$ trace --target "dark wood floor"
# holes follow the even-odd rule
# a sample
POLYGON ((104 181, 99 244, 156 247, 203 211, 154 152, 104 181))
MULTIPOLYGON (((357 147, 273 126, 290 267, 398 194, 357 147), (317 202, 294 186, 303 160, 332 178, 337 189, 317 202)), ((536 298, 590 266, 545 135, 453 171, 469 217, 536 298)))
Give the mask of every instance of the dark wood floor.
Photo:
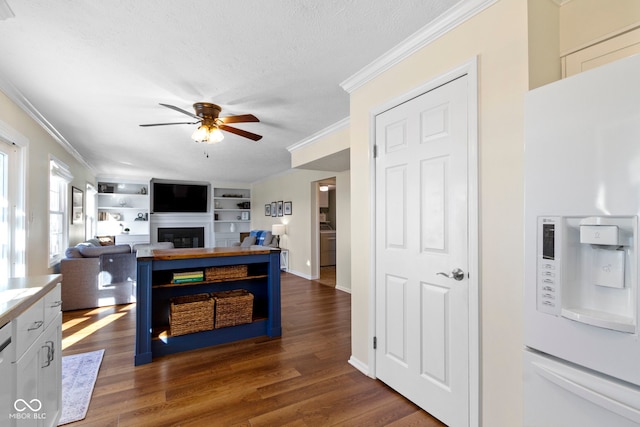
POLYGON ((361 426, 444 426, 380 382, 367 377, 347 363, 350 353, 350 294, 283 272, 282 281, 282 310, 283 336, 277 339, 260 338, 158 358, 150 364, 135 367, 133 363, 135 328, 135 304, 63 313, 63 356, 100 349, 106 349, 87 417, 69 426, 361 426))

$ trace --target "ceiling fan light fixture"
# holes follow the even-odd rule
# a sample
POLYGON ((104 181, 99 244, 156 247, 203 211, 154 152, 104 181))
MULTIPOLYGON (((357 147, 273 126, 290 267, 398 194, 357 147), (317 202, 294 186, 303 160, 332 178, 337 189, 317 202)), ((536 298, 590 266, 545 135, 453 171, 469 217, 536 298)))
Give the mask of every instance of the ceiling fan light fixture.
POLYGON ((209 138, 210 142, 215 143, 222 141, 224 137, 223 133, 216 127, 214 127, 211 131, 210 129, 209 138))
POLYGON ((192 139, 198 142, 214 144, 223 140, 224 136, 217 126, 213 125, 205 124, 200 125, 192 135, 192 139))

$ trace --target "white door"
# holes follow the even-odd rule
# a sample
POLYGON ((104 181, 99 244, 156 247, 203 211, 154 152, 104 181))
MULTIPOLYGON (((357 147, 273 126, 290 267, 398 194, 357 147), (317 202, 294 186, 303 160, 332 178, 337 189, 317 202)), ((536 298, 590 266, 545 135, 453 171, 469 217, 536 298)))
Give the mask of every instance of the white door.
POLYGON ((376 376, 449 426, 469 426, 469 419, 468 232, 468 159, 467 76, 463 76, 393 108, 376 117, 376 327, 376 376))

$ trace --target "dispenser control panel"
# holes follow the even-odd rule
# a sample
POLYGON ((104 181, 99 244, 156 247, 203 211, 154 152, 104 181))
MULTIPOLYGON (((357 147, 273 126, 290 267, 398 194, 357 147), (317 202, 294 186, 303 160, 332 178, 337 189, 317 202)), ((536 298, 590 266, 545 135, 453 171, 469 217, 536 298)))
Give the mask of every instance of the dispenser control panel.
POLYGON ((561 309, 561 285, 561 264, 560 260, 561 252, 561 248, 560 241, 562 237, 561 222, 561 217, 539 217, 538 222, 537 268, 537 309, 542 312, 558 315, 561 309))

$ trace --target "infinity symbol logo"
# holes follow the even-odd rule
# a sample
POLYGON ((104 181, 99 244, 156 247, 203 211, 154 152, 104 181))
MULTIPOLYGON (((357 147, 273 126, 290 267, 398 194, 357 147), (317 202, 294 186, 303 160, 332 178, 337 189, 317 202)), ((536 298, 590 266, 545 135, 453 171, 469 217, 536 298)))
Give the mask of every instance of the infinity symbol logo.
POLYGON ((27 408, 34 412, 38 411, 42 408, 42 404, 40 400, 38 399, 33 399, 29 402, 28 402, 23 399, 17 399, 14 404, 14 407, 16 411, 21 412, 25 411, 27 408))

